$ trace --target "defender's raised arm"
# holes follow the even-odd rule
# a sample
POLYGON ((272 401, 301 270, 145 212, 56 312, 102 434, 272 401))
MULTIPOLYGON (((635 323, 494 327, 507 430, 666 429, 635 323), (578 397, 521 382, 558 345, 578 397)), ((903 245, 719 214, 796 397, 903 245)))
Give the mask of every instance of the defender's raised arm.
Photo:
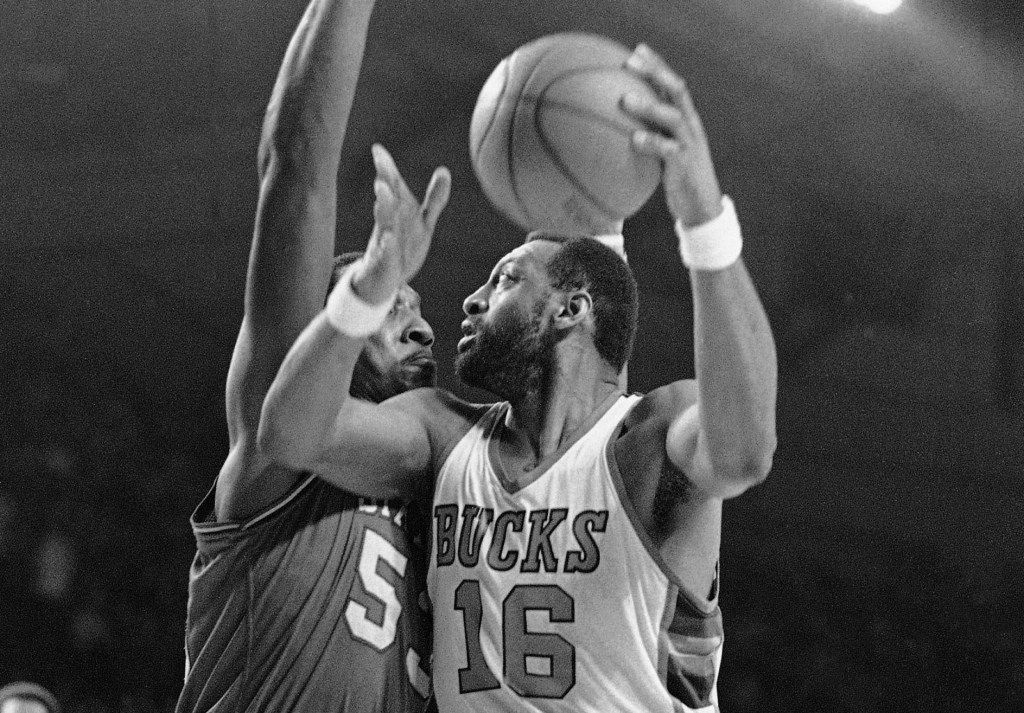
POLYGON ((349 268, 330 295, 327 306, 302 333, 285 360, 267 398, 260 428, 260 447, 291 468, 312 471, 349 491, 374 497, 401 497, 421 493, 429 479, 420 478, 430 465, 431 445, 421 417, 426 396, 418 391, 400 395, 377 405, 349 396, 354 367, 367 338, 389 319, 407 320, 402 339, 421 342, 427 358, 429 345, 422 330, 418 297, 406 284, 423 265, 436 222, 448 199, 451 179, 447 169, 436 170, 421 205, 407 187, 391 157, 383 147, 373 146, 376 177, 375 226, 364 256, 349 268))
POLYGON ((341 149, 358 78, 373 1, 315 0, 309 4, 287 50, 267 108, 258 153, 260 190, 244 298, 244 315, 227 379, 226 400, 230 450, 216 486, 216 513, 219 520, 242 518, 261 509, 292 487, 296 476, 273 466, 256 451, 256 435, 264 397, 290 345, 321 308, 329 279, 334 248, 337 180, 341 149))
MULTIPOLYGON (((336 487, 307 469, 294 467, 257 443, 260 414, 271 384, 295 339, 323 307, 329 283, 354 256, 334 257, 338 168, 369 29, 374 0, 310 0, 289 45, 267 109, 259 151, 260 190, 247 277, 244 318, 236 344, 226 389, 230 450, 214 484, 189 518, 197 546, 190 570, 185 650, 185 677, 176 708, 179 713, 205 713, 218 710, 331 710, 423 713, 430 696, 430 625, 419 603, 425 588, 423 502, 372 502, 336 487)), ((402 311, 368 339, 369 369, 359 372, 351 387, 368 399, 434 382, 433 359, 407 361, 429 345, 433 334, 417 312, 402 311)), ((339 388, 333 383, 322 383, 323 391, 339 388)))

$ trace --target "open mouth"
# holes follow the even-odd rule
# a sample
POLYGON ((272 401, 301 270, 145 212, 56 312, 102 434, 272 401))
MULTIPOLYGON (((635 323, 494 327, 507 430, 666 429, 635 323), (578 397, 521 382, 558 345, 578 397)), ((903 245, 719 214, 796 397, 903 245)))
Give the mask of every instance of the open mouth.
POLYGON ((461 329, 463 333, 463 337, 458 342, 456 349, 459 353, 467 349, 471 341, 476 337, 477 333, 472 323, 468 320, 464 320, 461 324, 461 329))

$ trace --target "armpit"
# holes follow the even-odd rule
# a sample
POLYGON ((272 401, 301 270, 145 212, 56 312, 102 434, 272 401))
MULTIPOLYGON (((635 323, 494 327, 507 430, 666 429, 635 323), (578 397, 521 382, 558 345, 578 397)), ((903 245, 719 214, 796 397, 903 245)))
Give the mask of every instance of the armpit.
POLYGON ((691 502, 694 494, 694 488, 686 475, 673 466, 667 458, 662 461, 659 480, 653 505, 652 518, 653 530, 650 535, 657 541, 663 541, 671 532, 674 510, 678 505, 691 502))

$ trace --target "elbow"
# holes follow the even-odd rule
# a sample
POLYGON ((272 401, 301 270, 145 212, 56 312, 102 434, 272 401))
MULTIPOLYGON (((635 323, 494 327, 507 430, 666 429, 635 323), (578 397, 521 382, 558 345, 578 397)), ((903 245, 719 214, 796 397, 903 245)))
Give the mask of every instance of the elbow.
POLYGON ((265 114, 257 151, 257 165, 258 175, 262 178, 270 173, 279 148, 282 144, 280 126, 280 118, 281 108, 279 99, 274 96, 268 106, 265 114))
POLYGON ((716 468, 715 472, 720 482, 727 483, 727 489, 731 497, 737 495, 762 483, 767 479, 772 463, 770 458, 753 459, 720 468, 716 468))
POLYGON ((777 446, 777 436, 774 422, 774 418, 762 420, 757 428, 750 429, 743 443, 743 447, 735 456, 733 471, 738 482, 746 484, 745 489, 758 485, 766 480, 771 470, 777 446))
POLYGON ((749 483, 748 487, 752 487, 765 481, 771 470, 777 446, 777 438, 774 427, 762 433, 757 439, 752 439, 743 464, 743 478, 749 483))
POLYGON ((318 165, 318 159, 331 154, 330 145, 331 134, 329 124, 320 114, 309 110, 288 95, 272 99, 266 111, 257 152, 257 165, 260 177, 270 175, 275 169, 283 171, 298 171, 310 165, 318 165))
POLYGON ((734 454, 717 462, 711 462, 717 481, 725 485, 726 497, 734 497, 764 482, 771 471, 776 445, 775 436, 755 444, 750 444, 743 452, 734 454))
POLYGON ((265 416, 260 422, 257 435, 257 446, 260 452, 267 456, 272 460, 277 461, 281 461, 288 452, 287 443, 288 442, 281 430, 272 421, 268 421, 265 416))
POLYGON ((286 132, 279 127, 265 130, 260 142, 257 152, 257 169, 259 178, 263 181, 273 176, 284 174, 294 173, 305 163, 305 157, 310 151, 308 142, 304 142, 293 132, 286 132))
POLYGON ((773 463, 774 449, 760 454, 747 460, 739 474, 739 479, 745 485, 744 490, 751 488, 764 482, 767 478, 771 470, 773 463))

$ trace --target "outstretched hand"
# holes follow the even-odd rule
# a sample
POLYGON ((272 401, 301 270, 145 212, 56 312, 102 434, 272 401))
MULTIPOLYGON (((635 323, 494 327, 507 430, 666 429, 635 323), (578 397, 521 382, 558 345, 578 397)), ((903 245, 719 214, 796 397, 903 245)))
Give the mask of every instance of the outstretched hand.
POLYGON ((664 60, 646 45, 640 44, 626 61, 626 68, 641 77, 655 90, 657 101, 630 92, 623 98, 622 109, 649 128, 635 132, 632 144, 637 152, 661 158, 663 167, 663 182, 667 203, 673 215, 687 227, 702 224, 718 216, 722 209, 722 197, 705 132, 684 80, 674 72, 664 60))
POLYGON ((373 144, 372 152, 376 173, 374 189, 376 199, 374 209, 375 225, 358 272, 353 276, 361 297, 369 303, 379 303, 391 296, 405 283, 409 282, 422 267, 429 249, 436 223, 450 196, 451 175, 447 168, 439 167, 434 172, 421 204, 406 184, 389 152, 381 145, 373 144))

